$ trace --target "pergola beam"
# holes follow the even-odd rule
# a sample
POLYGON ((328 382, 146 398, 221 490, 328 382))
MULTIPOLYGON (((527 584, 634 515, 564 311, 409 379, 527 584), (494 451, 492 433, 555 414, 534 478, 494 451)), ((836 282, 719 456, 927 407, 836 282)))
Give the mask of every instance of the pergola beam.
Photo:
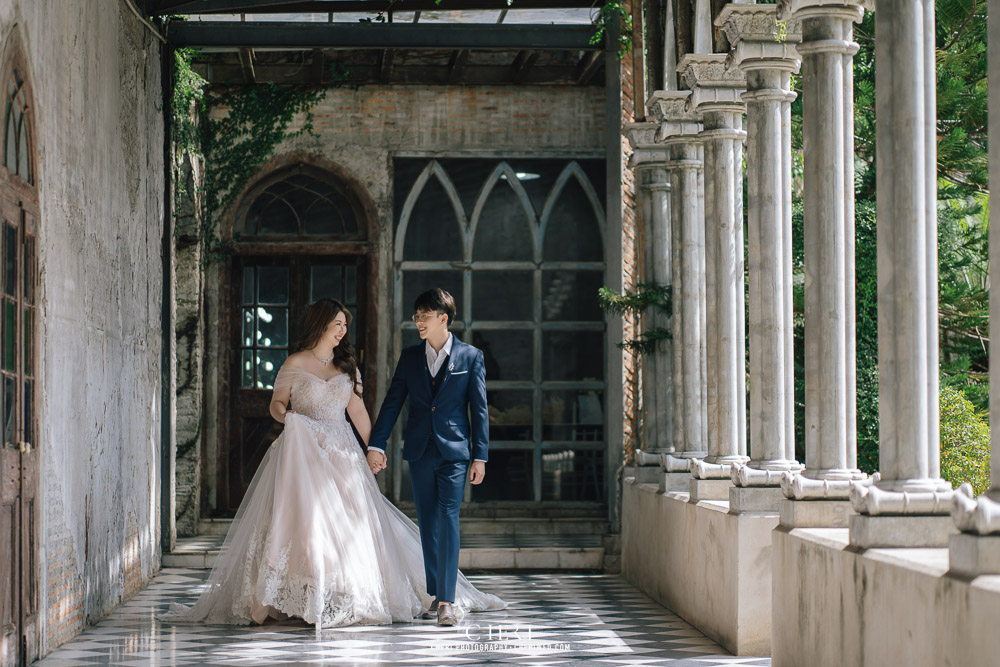
MULTIPOLYGON (((370 12, 431 10, 436 11, 469 10, 508 10, 510 6, 506 0, 449 0, 441 5, 434 0, 406 0, 404 4, 390 0, 146 0, 146 13, 150 15, 182 14, 243 13, 289 13, 370 12)), ((588 0, 517 0, 516 9, 561 9, 590 7, 592 3, 588 0)))
POLYGON ((591 44, 592 26, 566 25, 525 25, 385 24, 350 24, 263 22, 217 22, 182 21, 168 23, 167 38, 174 47, 259 48, 280 48, 306 50, 318 48, 444 50, 487 49, 599 51, 604 46, 591 44))
POLYGON ((538 59, 539 53, 533 50, 524 50, 518 53, 512 66, 513 72, 513 78, 515 82, 520 82, 524 80, 527 72, 538 59))
POLYGON ((601 53, 597 51, 592 51, 583 55, 578 62, 577 69, 576 84, 586 84, 593 76, 601 64, 601 53))
POLYGON ((466 49, 453 52, 449 62, 448 79, 449 83, 454 83, 461 79, 466 65, 469 59, 470 51, 466 49))

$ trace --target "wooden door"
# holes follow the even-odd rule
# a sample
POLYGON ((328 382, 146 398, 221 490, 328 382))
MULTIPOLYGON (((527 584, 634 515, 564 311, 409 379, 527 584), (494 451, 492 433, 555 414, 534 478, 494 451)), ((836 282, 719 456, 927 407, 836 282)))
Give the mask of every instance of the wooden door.
POLYGON ((363 255, 341 256, 271 256, 262 257, 241 257, 233 261, 230 301, 230 357, 229 436, 220 457, 223 470, 220 476, 218 514, 222 516, 234 515, 267 449, 284 428, 270 416, 269 407, 275 377, 282 363, 296 349, 306 309, 311 302, 324 297, 334 298, 345 304, 354 317, 348 334, 360 362, 364 361, 366 349, 366 299, 358 297, 366 295, 367 261, 363 255))
POLYGON ((14 201, 8 195, 0 204, 2 215, 0 230, 0 429, 3 435, 0 450, 0 534, 3 544, 0 548, 0 663, 7 665, 23 664, 37 659, 39 646, 38 582, 38 455, 36 447, 35 388, 36 258, 36 219, 34 201, 14 201))

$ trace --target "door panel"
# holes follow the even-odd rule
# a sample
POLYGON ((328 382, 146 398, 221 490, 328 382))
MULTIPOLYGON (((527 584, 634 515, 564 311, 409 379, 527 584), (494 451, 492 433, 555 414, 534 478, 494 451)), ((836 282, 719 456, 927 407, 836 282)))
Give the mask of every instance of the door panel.
POLYGON ((234 516, 266 451, 284 428, 269 415, 269 407, 274 381, 281 364, 297 346, 306 309, 311 302, 324 297, 334 298, 343 302, 353 316, 349 336, 360 362, 364 360, 366 337, 364 303, 357 298, 366 292, 367 263, 364 256, 271 256, 264 257, 244 257, 234 260, 230 295, 232 330, 230 338, 230 438, 223 445, 217 514, 221 516, 234 516))
POLYGON ((0 664, 5 665, 37 660, 39 647, 37 534, 38 454, 35 445, 35 363, 34 338, 36 311, 35 297, 37 276, 35 253, 35 216, 22 202, 5 199, 0 202, 0 320, 0 466, 0 567, 0 664))

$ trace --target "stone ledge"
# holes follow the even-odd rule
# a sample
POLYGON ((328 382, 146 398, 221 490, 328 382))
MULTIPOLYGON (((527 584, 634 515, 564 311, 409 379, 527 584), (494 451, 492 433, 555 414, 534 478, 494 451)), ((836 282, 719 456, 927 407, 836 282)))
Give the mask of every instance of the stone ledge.
POLYGON ((958 533, 957 529, 950 515, 933 516, 917 515, 913 516, 897 515, 874 515, 857 514, 849 517, 850 540, 852 546, 859 548, 898 547, 947 547, 950 536, 958 533))
POLYGON ((730 651, 739 655, 767 655, 770 651, 771 619, 771 533, 778 521, 777 514, 729 514, 729 502, 708 500, 692 503, 688 494, 677 492, 660 493, 655 486, 637 484, 633 481, 624 483, 622 506, 622 572, 627 579, 654 599, 672 610, 730 651))
POLYGON ((992 535, 984 536, 962 533, 950 537, 949 546, 950 571, 961 576, 978 576, 984 574, 1000 574, 1000 535, 992 535))
POLYGON ((847 528, 849 517, 855 513, 849 500, 792 500, 786 498, 778 503, 781 525, 794 528, 809 528, 830 527, 847 528))
POLYGON ((772 564, 774 577, 772 666, 779 667, 806 665, 821 667, 861 667, 865 665, 902 665, 922 667, 995 665, 1000 651, 1000 633, 996 633, 996 619, 1000 617, 1000 576, 961 577, 949 572, 949 550, 941 548, 888 548, 859 551, 850 545, 847 529, 792 529, 780 527, 773 532, 772 564))
POLYGON ((706 500, 715 501, 730 501, 729 490, 733 486, 730 478, 720 479, 700 479, 690 478, 690 502, 695 503, 706 500))

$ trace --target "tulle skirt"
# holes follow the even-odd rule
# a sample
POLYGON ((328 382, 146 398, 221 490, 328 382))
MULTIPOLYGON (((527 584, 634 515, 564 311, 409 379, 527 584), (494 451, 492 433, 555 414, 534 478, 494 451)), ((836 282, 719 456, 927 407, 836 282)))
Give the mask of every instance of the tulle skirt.
MULTIPOLYGON (((301 414, 288 414, 283 434, 270 446, 246 493, 202 594, 191 608, 174 604, 163 621, 238 624, 263 621, 268 617, 298 617, 319 627, 410 622, 432 601, 426 590, 418 527, 382 495, 346 420, 324 423, 301 414)), ((501 610, 507 603, 493 595, 478 591, 460 572, 456 592, 456 612, 501 610)))

